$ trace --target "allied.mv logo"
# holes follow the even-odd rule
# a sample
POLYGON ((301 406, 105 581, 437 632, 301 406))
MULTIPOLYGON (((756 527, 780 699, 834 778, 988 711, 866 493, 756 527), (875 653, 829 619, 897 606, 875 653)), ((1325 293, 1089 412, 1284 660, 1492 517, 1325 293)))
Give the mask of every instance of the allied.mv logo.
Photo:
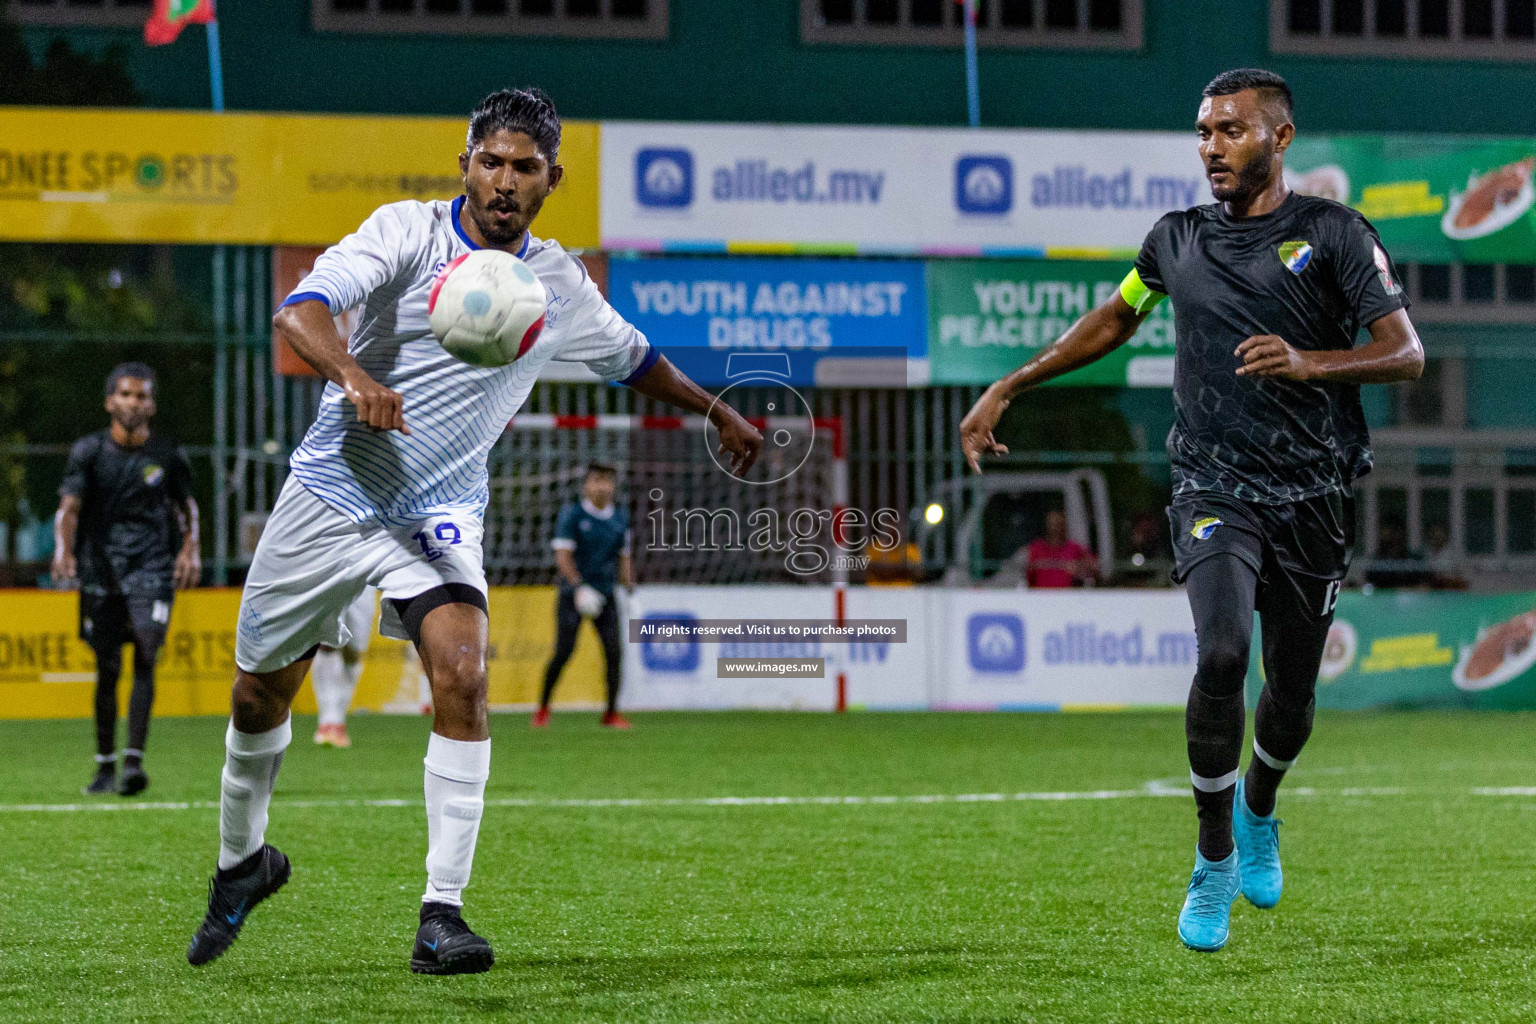
POLYGON ((971 668, 977 672, 990 673, 1017 673, 1025 667, 1025 632, 1022 617, 1011 613, 975 613, 970 616, 967 623, 968 653, 971 668))
MULTIPOLYGON (((698 669, 700 662, 700 645, 697 637, 691 634, 677 637, 643 638, 641 645, 641 658, 643 666, 649 671, 660 672, 693 673, 698 669)), ((642 624, 651 625, 671 624, 691 627, 697 623, 697 617, 690 612, 664 612, 647 614, 642 619, 642 624)))
POLYGON ((689 206, 693 200, 694 183, 693 156, 689 150, 677 148, 646 148, 636 154, 636 200, 642 206, 665 208, 680 208, 689 206))
POLYGON ((998 215, 1009 213, 1013 204, 1013 169, 1011 160, 1005 156, 966 155, 958 159, 955 168, 955 201, 959 212, 970 214, 998 215))

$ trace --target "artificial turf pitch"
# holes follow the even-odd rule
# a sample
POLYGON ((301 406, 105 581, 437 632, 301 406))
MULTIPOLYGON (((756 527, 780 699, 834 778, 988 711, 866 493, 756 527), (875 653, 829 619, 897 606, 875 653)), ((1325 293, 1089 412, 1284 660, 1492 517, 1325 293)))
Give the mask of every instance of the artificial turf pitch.
POLYGON ((599 731, 593 715, 557 714, 550 732, 532 733, 523 714, 493 717, 494 762, 465 919, 494 942, 498 963, 488 975, 444 979, 413 976, 406 968, 424 876, 425 824, 419 801, 427 722, 414 718, 358 717, 351 752, 312 747, 313 719, 297 718, 267 834, 295 863, 290 885, 255 912, 231 952, 202 970, 185 964, 185 946, 201 915, 217 843, 217 800, 224 722, 214 719, 159 720, 150 737, 151 789, 140 798, 88 801, 77 793, 91 771, 88 722, 0 723, 0 1019, 35 1021, 1064 1021, 1536 1021, 1536 795, 1477 791, 1536 786, 1535 717, 1521 714, 1325 714, 1280 803, 1287 892, 1275 911, 1236 904, 1228 949, 1212 956, 1183 950, 1174 929, 1193 858, 1194 824, 1179 715, 639 714, 633 734, 599 731), (965 797, 979 799, 756 802, 709 798, 965 797), (74 808, 170 802, 191 806, 105 811, 74 808))

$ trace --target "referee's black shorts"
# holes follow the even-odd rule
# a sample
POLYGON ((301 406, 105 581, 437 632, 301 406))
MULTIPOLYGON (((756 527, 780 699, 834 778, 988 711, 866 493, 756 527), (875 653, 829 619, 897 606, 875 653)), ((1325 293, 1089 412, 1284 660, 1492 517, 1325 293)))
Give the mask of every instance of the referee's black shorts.
POLYGON ((84 592, 80 594, 80 639, 92 646, 118 646, 131 643, 147 648, 161 646, 165 640, 175 592, 167 588, 164 592, 121 594, 97 594, 84 592))
POLYGON ((1174 582, 1182 583, 1194 566, 1214 554, 1230 553, 1245 561, 1259 577, 1256 609, 1320 622, 1331 615, 1348 568, 1355 538, 1353 496, 1342 492, 1335 492, 1279 506, 1247 502, 1218 494, 1206 493, 1179 496, 1168 509, 1175 559, 1174 582))

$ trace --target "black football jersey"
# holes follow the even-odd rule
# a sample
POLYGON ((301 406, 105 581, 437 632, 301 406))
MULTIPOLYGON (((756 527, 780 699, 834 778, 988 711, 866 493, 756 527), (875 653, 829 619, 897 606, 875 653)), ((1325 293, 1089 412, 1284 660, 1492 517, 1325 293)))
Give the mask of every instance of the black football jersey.
POLYGON ((1134 266, 1144 286, 1172 299, 1176 331, 1175 420, 1168 439, 1174 495, 1213 491, 1265 505, 1289 503, 1344 489, 1371 468, 1369 439, 1357 385, 1237 376, 1237 345, 1253 335, 1274 334, 1301 351, 1351 349, 1362 327, 1408 305, 1394 268, 1371 225, 1358 212, 1329 200, 1292 193, 1272 213, 1246 218, 1231 218, 1218 203, 1164 215, 1147 236, 1134 266))
POLYGON ((72 446, 60 493, 77 497, 82 501, 75 548, 82 592, 102 594, 157 594, 169 591, 181 537, 177 511, 191 493, 191 474, 187 460, 175 444, 153 432, 141 448, 123 448, 113 441, 109 428, 84 437, 72 446))

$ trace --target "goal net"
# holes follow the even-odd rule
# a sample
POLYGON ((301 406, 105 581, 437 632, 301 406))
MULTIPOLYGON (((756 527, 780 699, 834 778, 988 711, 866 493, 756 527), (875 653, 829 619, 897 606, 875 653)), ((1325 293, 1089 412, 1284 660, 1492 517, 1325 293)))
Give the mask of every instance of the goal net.
POLYGON ((703 417, 582 416, 523 414, 511 422, 489 457, 490 496, 485 519, 485 567, 493 584, 546 583, 556 578, 551 545, 560 509, 580 497, 586 467, 593 462, 614 466, 620 483, 616 503, 630 512, 636 575, 645 583, 828 583, 844 581, 852 552, 843 516, 849 490, 841 420, 790 416, 752 419, 764 437, 761 455, 744 479, 732 476, 718 450, 719 436, 703 417))

